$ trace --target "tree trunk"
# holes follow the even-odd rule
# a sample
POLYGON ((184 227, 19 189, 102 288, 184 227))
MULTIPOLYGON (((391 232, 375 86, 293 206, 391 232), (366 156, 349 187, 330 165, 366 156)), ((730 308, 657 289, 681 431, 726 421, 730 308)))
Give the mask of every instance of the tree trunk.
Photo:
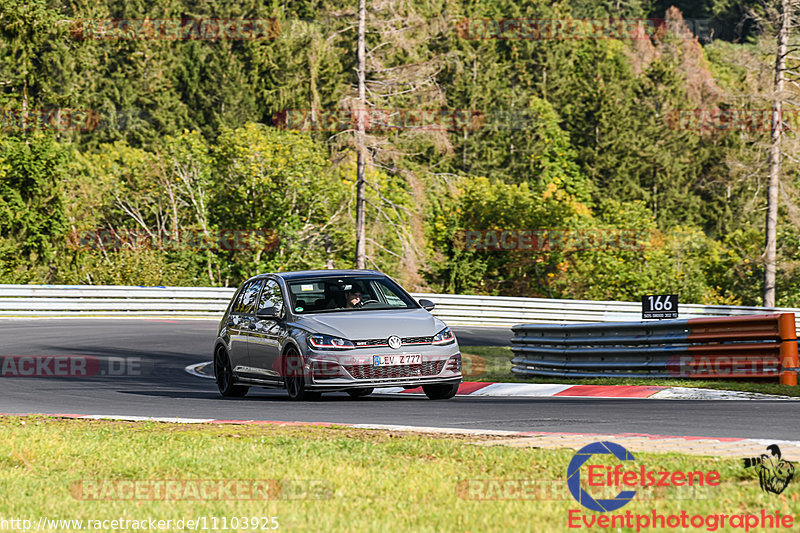
POLYGON ((365 268, 366 263, 365 250, 365 168, 366 163, 365 132, 365 113, 366 109, 365 86, 365 50, 366 0, 359 0, 358 17, 359 15, 358 30, 357 57, 358 93, 358 107, 356 111, 357 121, 357 166, 356 229, 356 268, 361 269, 365 268))
POLYGON ((765 269, 763 293, 763 306, 768 307, 775 307, 776 249, 776 233, 778 213, 778 194, 781 164, 782 112, 782 104, 785 69, 785 64, 791 15, 791 7, 790 0, 782 0, 781 13, 781 21, 779 30, 774 83, 774 92, 772 109, 771 142, 769 160, 769 179, 767 205, 765 251, 765 269))

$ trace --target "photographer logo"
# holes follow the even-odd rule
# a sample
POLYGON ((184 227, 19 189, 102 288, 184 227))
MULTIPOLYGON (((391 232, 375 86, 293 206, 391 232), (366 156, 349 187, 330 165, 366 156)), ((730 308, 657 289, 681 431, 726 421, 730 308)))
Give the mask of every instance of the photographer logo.
POLYGON ((607 441, 600 441, 584 446, 573 457, 569 464, 567 474, 567 484, 572 497, 585 508, 602 513, 618 510, 632 500, 637 495, 637 490, 619 490, 624 488, 635 489, 663 488, 667 490, 683 487, 695 488, 700 487, 718 486, 721 481, 719 472, 698 470, 688 471, 650 468, 643 464, 627 466, 619 463, 635 461, 635 457, 621 445, 607 441), (609 498, 597 498, 587 492, 586 487, 596 494, 600 492, 613 496, 609 498), (614 456, 620 462, 614 465, 601 464, 612 458, 596 456, 614 456), (581 480, 581 469, 585 474, 585 478, 581 480))
MULTIPOLYGON (((631 461, 635 460, 634 456, 623 447, 613 442, 603 441, 590 444, 580 449, 572 459, 568 467, 567 476, 567 484, 570 492, 577 502, 583 506, 593 511, 606 512, 617 510, 625 505, 636 495, 636 491, 620 491, 613 499, 596 499, 582 488, 580 472, 582 465, 595 455, 611 454, 621 461, 631 461)), ((590 480, 593 476, 590 472, 590 480)), ((590 481, 590 485, 594 484, 590 481)))
POLYGON ((793 463, 783 458, 779 446, 774 443, 766 448, 769 454, 762 454, 758 457, 746 458, 743 459, 745 468, 755 468, 758 473, 759 481, 761 489, 765 492, 776 494, 780 494, 783 492, 794 477, 795 469, 793 463))

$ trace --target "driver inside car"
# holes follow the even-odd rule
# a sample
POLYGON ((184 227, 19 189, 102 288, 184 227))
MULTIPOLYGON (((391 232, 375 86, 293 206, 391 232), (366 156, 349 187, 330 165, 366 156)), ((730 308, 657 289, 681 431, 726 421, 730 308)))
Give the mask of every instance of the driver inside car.
POLYGON ((359 286, 354 284, 350 289, 346 291, 345 296, 345 308, 358 308, 362 307, 362 292, 359 286))

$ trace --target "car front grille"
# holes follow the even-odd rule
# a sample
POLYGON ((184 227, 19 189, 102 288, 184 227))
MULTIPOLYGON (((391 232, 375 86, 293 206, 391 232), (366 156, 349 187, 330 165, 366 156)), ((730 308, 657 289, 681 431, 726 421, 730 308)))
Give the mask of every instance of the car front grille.
POLYGON ((371 339, 359 340, 353 341, 355 346, 359 347, 386 346, 388 345, 388 339, 384 338, 385 339, 371 339))
MULTIPOLYGON (((388 346, 388 338, 383 338, 381 339, 366 339, 353 341, 356 347, 365 347, 388 346)), ((428 336, 426 337, 410 337, 402 338, 401 341, 403 345, 410 345, 431 344, 434 337, 428 336)))
POLYGON ((355 379, 378 379, 401 378, 424 376, 435 376, 442 372, 445 361, 439 361, 428 361, 418 365, 403 365, 383 366, 377 367, 369 365, 344 365, 345 370, 355 379))
POLYGON ((407 338, 403 338, 402 341, 403 345, 412 344, 431 344, 434 337, 409 337, 407 338))

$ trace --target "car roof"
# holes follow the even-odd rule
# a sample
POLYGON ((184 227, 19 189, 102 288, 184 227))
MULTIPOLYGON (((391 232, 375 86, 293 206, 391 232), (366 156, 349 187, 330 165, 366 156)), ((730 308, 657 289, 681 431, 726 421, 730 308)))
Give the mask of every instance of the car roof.
POLYGON ((303 271, 281 272, 266 274, 259 274, 257 277, 270 275, 282 278, 287 281, 301 279, 316 277, 330 277, 353 276, 362 276, 366 275, 370 276, 387 277, 382 273, 374 270, 362 269, 339 269, 337 270, 325 269, 323 270, 309 270, 303 271))

